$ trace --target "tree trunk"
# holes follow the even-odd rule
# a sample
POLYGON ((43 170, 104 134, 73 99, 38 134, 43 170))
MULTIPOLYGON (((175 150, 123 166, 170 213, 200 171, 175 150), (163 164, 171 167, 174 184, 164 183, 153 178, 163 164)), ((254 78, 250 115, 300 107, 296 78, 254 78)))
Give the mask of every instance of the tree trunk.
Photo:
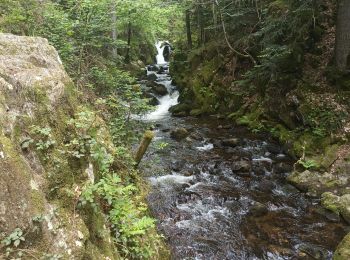
POLYGON ((128 27, 128 31, 127 42, 127 46, 128 46, 126 51, 125 62, 128 63, 130 62, 130 57, 131 41, 131 36, 132 32, 131 27, 131 23, 129 20, 128 27))
POLYGON ((199 1, 197 9, 198 21, 198 47, 199 47, 203 44, 204 40, 204 29, 202 13, 203 12, 202 8, 202 4, 201 1, 199 1))
POLYGON ((143 139, 140 144, 136 152, 134 157, 136 164, 136 166, 138 166, 142 159, 147 149, 151 142, 154 137, 154 133, 151 131, 146 131, 144 135, 143 139))
MULTIPOLYGON (((112 0, 111 7, 111 12, 112 18, 111 16, 112 28, 112 36, 113 44, 116 44, 117 38, 117 23, 116 6, 116 1, 114 0, 112 0)), ((117 58, 117 46, 114 45, 112 49, 113 60, 117 58)))
POLYGON ((190 14, 190 10, 186 10, 186 21, 187 37, 187 44, 189 49, 192 49, 192 38, 191 27, 190 14))
POLYGON ((339 0, 338 3, 337 24, 336 25, 336 64, 339 70, 350 70, 350 0, 339 0))

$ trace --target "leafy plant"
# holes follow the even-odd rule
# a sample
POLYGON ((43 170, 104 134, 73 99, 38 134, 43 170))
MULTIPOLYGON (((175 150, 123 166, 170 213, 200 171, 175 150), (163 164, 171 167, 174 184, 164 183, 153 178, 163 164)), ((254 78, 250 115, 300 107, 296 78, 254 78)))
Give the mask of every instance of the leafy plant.
POLYGON ((12 246, 18 247, 21 243, 25 241, 24 233, 23 232, 20 228, 16 228, 12 233, 3 240, 2 239, 2 244, 6 245, 4 246, 9 246, 14 245, 12 246))
POLYGON ((83 205, 89 204, 96 208, 95 200, 99 198, 103 199, 108 206, 108 218, 114 233, 115 243, 122 246, 121 248, 126 256, 135 258, 146 257, 146 258, 152 255, 152 251, 148 245, 144 244, 142 237, 147 234, 150 229, 155 227, 155 220, 145 215, 145 211, 147 210, 147 206, 141 202, 137 203, 137 199, 134 197, 134 193, 137 192, 137 188, 132 184, 124 184, 119 176, 114 173, 110 173, 102 178, 98 183, 87 185, 82 193, 80 201, 82 206, 83 205))
POLYGON ((317 168, 318 166, 317 162, 316 162, 313 160, 299 160, 298 163, 299 163, 306 169, 310 169, 317 168))
POLYGON ((26 145, 32 142, 34 143, 37 150, 41 151, 45 151, 53 147, 56 143, 51 134, 52 130, 50 127, 44 127, 44 128, 37 126, 32 126, 31 128, 31 132, 35 137, 32 139, 35 141, 30 140, 26 143, 23 144, 26 145))

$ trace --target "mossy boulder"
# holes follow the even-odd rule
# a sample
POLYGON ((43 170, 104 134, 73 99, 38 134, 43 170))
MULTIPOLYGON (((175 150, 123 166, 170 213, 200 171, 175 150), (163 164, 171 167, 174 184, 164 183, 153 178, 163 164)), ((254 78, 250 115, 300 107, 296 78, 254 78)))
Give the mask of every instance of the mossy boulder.
POLYGON ((192 108, 191 104, 183 103, 182 104, 178 104, 174 106, 172 106, 169 110, 173 116, 186 115, 188 115, 192 108))
POLYGON ((326 192, 322 194, 322 198, 321 202, 323 206, 327 209, 332 211, 337 214, 340 214, 349 224, 350 222, 350 194, 346 194, 342 196, 337 196, 330 192, 326 192))
POLYGON ((326 172, 323 173, 311 170, 306 170, 301 172, 295 171, 288 176, 287 179, 288 181, 302 191, 307 192, 313 195, 319 196, 323 193, 327 191, 331 191, 336 189, 342 187, 346 186, 348 182, 348 178, 340 178, 333 174, 326 172))
MULTIPOLYGON (((67 137, 68 126, 66 122, 78 112, 78 94, 65 70, 57 52, 46 39, 34 37, 22 37, 9 34, 0 34, 0 186, 0 240, 2 240, 18 228, 22 230, 26 237, 23 247, 34 254, 35 258, 39 259, 45 254, 55 254, 60 256, 64 259, 83 259, 86 254, 86 244, 96 242, 92 240, 92 232, 86 223, 84 213, 75 210, 78 195, 88 176, 84 175, 88 162, 76 161, 72 164, 67 156, 59 152, 56 146, 63 145, 67 137), (31 129, 32 125, 50 128, 50 138, 55 141, 53 146, 45 151, 23 144, 32 138, 31 129), (40 218, 40 229, 34 229, 38 220, 40 218), (49 196, 53 192, 57 196, 49 196)), ((104 132, 105 122, 100 118, 96 117, 100 132, 104 139, 105 143, 110 143, 110 136, 104 132)), ((108 231, 105 241, 112 241, 108 231)), ((0 255, 7 249, 0 246, 0 255)), ((102 253, 104 258, 111 255, 102 253)))
POLYGON ((189 132, 184 128, 177 128, 173 130, 170 133, 171 138, 175 139, 175 140, 179 141, 185 138, 189 135, 189 132))
POLYGON ((334 260, 345 260, 350 259, 350 232, 349 234, 345 236, 345 237, 342 241, 338 246, 334 254, 333 259, 334 260))

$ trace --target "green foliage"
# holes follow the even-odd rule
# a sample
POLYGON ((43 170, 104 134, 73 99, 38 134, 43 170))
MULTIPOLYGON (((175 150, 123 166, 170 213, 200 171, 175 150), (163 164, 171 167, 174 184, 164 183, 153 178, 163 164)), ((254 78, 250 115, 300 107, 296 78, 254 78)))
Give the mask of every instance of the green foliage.
POLYGON ((20 228, 16 228, 12 233, 3 240, 2 241, 1 243, 5 245, 5 246, 9 246, 14 245, 12 246, 18 247, 21 243, 25 241, 24 233, 23 232, 20 228))
POLYGON ((108 218, 114 233, 115 241, 118 247, 120 247, 126 257, 141 258, 149 258, 153 253, 149 244, 144 244, 142 237, 148 234, 149 229, 153 229, 155 220, 144 215, 147 208, 145 204, 136 202, 138 198, 134 198, 134 193, 137 192, 137 188, 132 184, 124 184, 119 176, 115 173, 111 172, 103 177, 98 183, 86 186, 82 194, 80 202, 82 206, 88 204, 96 208, 97 204, 94 202, 99 198, 104 200, 108 209, 108 218))
POLYGON ((299 160, 298 163, 302 165, 305 169, 314 169, 319 167, 319 165, 313 160, 299 160))
POLYGON ((323 103, 323 101, 315 105, 307 112, 305 116, 305 120, 306 124, 310 127, 313 134, 319 137, 324 137, 332 133, 336 133, 338 129, 341 129, 346 121, 348 114, 347 112, 341 109, 338 109, 331 104, 323 103))
POLYGON ((15 34, 24 35, 33 35, 41 24, 37 22, 37 17, 41 15, 42 10, 38 1, 36 0, 15 0, 17 1, 9 0, 2 0, 0 3, 0 31, 5 32, 11 32, 15 34))
POLYGON ((53 147, 56 143, 56 142, 53 138, 51 133, 52 129, 50 127, 46 127, 42 128, 38 126, 32 126, 31 128, 31 132, 34 137, 34 138, 27 141, 28 142, 23 143, 22 148, 26 148, 30 143, 34 143, 37 150, 42 151, 46 151, 53 147))

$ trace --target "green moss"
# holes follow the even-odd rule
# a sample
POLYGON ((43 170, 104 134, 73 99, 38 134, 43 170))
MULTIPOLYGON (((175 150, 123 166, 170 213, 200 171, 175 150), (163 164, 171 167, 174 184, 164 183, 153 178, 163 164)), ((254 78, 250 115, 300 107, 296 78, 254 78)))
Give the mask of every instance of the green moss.
POLYGON ((257 107, 253 109, 252 110, 250 113, 246 113, 246 114, 238 118, 236 121, 237 124, 240 125, 248 126, 251 130, 256 131, 260 131, 264 129, 264 125, 261 119, 261 117, 263 113, 263 111, 261 107, 257 107))
POLYGON ((200 109, 194 109, 190 111, 190 115, 193 116, 201 116, 199 115, 203 114, 202 110, 200 109))
POLYGON ((341 213, 340 212, 340 199, 339 197, 335 195, 330 192, 326 192, 322 194, 321 202, 322 206, 331 211, 337 214, 341 213))
POLYGON ((31 194, 30 194, 32 206, 33 211, 34 215, 39 215, 44 213, 45 211, 45 206, 46 202, 45 201, 44 194, 36 190, 31 190, 31 194))
MULTIPOLYGON (((85 223, 89 230, 90 234, 90 248, 87 250, 92 250, 94 254, 102 255, 105 257, 109 257, 112 259, 118 259, 120 258, 117 251, 112 242, 112 239, 109 232, 106 228, 106 224, 105 220, 106 216, 99 210, 95 210, 90 207, 84 209, 82 213, 85 223)), ((90 259, 95 259, 94 257, 90 259)))
POLYGON ((350 232, 349 234, 345 236, 345 237, 342 241, 338 246, 336 250, 334 255, 333 260, 346 260, 350 259, 350 232))

